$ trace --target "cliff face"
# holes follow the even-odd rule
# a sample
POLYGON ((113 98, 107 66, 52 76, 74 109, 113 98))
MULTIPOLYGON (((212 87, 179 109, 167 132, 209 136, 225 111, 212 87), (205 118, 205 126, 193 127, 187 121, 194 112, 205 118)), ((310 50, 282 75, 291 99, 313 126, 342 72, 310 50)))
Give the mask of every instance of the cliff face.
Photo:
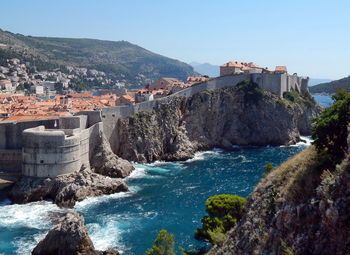
POLYGON ((229 236, 222 246, 213 248, 208 255, 247 254, 320 254, 331 255, 350 254, 350 240, 349 236, 350 230, 350 163, 348 157, 339 165, 336 172, 323 171, 316 167, 317 163, 313 159, 315 155, 315 148, 311 147, 281 165, 260 182, 248 199, 243 217, 235 228, 230 231, 229 236))
POLYGON ((139 113, 124 119, 119 119, 115 130, 117 139, 112 149, 119 156, 128 160, 140 162, 150 162, 156 160, 183 160, 193 157, 196 151, 217 147, 230 148, 234 145, 276 145, 289 144, 297 142, 300 134, 308 135, 311 127, 311 119, 319 113, 319 108, 314 105, 299 103, 293 103, 264 91, 261 96, 256 98, 248 97, 246 92, 235 88, 227 88, 210 91, 203 91, 189 98, 180 97, 159 105, 152 111, 139 113))

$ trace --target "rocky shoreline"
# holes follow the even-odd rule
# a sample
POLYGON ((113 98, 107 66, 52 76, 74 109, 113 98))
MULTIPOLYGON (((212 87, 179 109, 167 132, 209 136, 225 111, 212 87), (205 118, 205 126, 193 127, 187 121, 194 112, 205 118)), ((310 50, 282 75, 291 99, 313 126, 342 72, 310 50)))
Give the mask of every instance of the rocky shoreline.
POLYGON ((128 188, 124 181, 120 179, 115 179, 94 173, 90 169, 84 168, 77 172, 66 175, 59 176, 55 178, 43 178, 23 177, 18 181, 14 185, 9 192, 9 196, 14 203, 24 203, 43 200, 50 199, 60 207, 65 207, 72 208, 75 204, 75 202, 80 201, 88 197, 114 193, 128 190, 128 188))
POLYGON ((48 233, 43 240, 41 240, 33 250, 32 253, 34 255, 44 255, 48 254, 55 255, 86 254, 93 255, 119 255, 119 252, 115 250, 111 250, 101 251, 95 250, 94 246, 88 234, 87 228, 85 226, 83 217, 74 211, 70 211, 64 216, 58 219, 58 221, 52 229, 48 233))

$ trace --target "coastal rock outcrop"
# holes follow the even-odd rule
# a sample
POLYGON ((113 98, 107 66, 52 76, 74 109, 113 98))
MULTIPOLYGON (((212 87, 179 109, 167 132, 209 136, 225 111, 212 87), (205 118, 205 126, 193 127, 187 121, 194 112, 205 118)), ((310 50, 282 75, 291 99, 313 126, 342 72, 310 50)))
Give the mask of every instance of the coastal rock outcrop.
POLYGON ((90 170, 86 168, 82 168, 79 172, 77 172, 52 178, 45 178, 23 177, 13 186, 9 193, 10 198, 12 199, 14 203, 24 203, 48 199, 52 199, 59 207, 73 207, 76 201, 80 201, 88 197, 114 193, 128 190, 128 188, 124 181, 120 179, 115 179, 94 173, 90 170))
POLYGON ((320 112, 320 108, 308 98, 300 97, 299 102, 292 102, 281 98, 266 91, 258 90, 251 93, 234 87, 200 92, 188 98, 182 97, 176 97, 160 103, 152 111, 140 112, 124 119, 119 119, 114 130, 116 133, 112 148, 115 154, 127 160, 139 162, 151 162, 157 160, 183 160, 193 157, 196 151, 209 149, 215 147, 230 148, 234 145, 281 145, 292 144, 298 141, 300 134, 309 136, 311 128, 311 119, 320 112))
POLYGON ((227 239, 222 245, 213 247, 207 255, 234 255, 267 254, 271 255, 284 254, 297 254, 338 255, 350 253, 350 240, 349 236, 350 230, 349 218, 350 212, 350 162, 348 157, 338 166, 336 171, 321 170, 316 167, 315 150, 313 146, 285 162, 261 181, 249 197, 245 209, 243 216, 237 226, 230 231, 227 239))
POLYGON ((88 234, 87 228, 84 225, 84 219, 80 215, 75 212, 68 212, 65 216, 59 219, 57 224, 50 230, 43 240, 41 240, 31 253, 34 255, 44 255, 48 254, 55 255, 76 255, 80 254, 93 255, 116 255, 120 254, 115 250, 99 251, 95 250, 94 246, 88 234))
POLYGON ((134 169, 133 165, 129 162, 115 155, 112 151, 109 143, 101 131, 99 136, 95 137, 94 143, 96 145, 90 160, 91 167, 93 172, 107 176, 112 177, 124 178, 128 176, 134 169))

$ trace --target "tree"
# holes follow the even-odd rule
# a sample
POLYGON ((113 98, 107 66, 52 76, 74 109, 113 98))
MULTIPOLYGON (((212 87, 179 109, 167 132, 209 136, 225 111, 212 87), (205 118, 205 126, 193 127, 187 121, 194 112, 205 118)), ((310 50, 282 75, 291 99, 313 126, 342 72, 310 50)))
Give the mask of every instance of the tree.
POLYGON ((174 235, 167 232, 166 230, 162 229, 159 233, 154 242, 154 245, 145 253, 148 255, 175 255, 174 248, 175 243, 174 242, 174 235))
POLYGON ((314 124, 312 132, 313 143, 317 149, 318 155, 318 160, 321 161, 323 166, 331 169, 343 159, 348 149, 347 139, 348 133, 348 127, 350 119, 350 94, 343 90, 338 90, 336 94, 333 96, 334 104, 323 111, 319 118, 316 118, 314 124))
POLYGON ((25 89, 23 85, 21 84, 20 84, 16 87, 16 91, 23 91, 25 89))
POLYGON ((58 94, 62 94, 63 92, 63 84, 60 82, 56 82, 54 86, 56 91, 58 94))
POLYGON ((208 241, 212 244, 222 243, 226 237, 226 233, 234 226, 236 225, 237 221, 241 218, 246 200, 245 198, 239 196, 227 194, 222 194, 214 196, 208 198, 205 204, 208 215, 203 217, 201 221, 202 223, 202 228, 196 230, 195 234, 195 238, 200 241, 208 241))

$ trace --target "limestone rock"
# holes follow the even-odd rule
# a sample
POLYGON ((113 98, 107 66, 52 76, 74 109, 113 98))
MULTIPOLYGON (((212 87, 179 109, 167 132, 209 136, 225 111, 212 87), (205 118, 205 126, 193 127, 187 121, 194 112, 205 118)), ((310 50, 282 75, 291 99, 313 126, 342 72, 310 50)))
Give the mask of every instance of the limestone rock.
POLYGON ((105 251, 96 251, 92 242, 88 234, 87 228, 84 225, 84 219, 79 215, 75 212, 68 212, 64 217, 60 218, 58 222, 48 233, 43 240, 39 242, 32 252, 33 255, 42 255, 46 254, 59 255, 76 255, 80 254, 103 255, 116 255, 120 254, 116 251, 111 250, 105 251))
POLYGON ((88 197, 114 193, 128 190, 127 184, 119 179, 114 179, 94 173, 87 169, 83 168, 78 172, 60 176, 52 179, 46 178, 22 177, 14 186, 10 191, 9 194, 14 203, 23 203, 42 200, 45 199, 52 199, 59 207, 73 207, 76 201, 80 201, 88 197))
POLYGON ((133 165, 126 160, 120 158, 113 153, 108 142, 101 132, 97 138, 95 139, 99 140, 94 142, 99 145, 97 145, 90 160, 91 167, 94 172, 107 176, 114 177, 124 178, 128 176, 134 169, 133 165))
POLYGON ((311 104, 291 103, 281 99, 275 95, 265 92, 262 99, 255 101, 247 101, 244 92, 240 91, 235 88, 226 88, 209 91, 203 91, 188 98, 182 97, 177 97, 165 102, 160 102, 153 111, 141 112, 124 119, 119 119, 114 130, 112 148, 113 152, 122 158, 132 161, 141 162, 151 162, 157 160, 185 160, 194 156, 195 151, 205 150, 215 147, 230 148, 234 145, 286 145, 298 142, 301 135, 309 135, 311 131, 311 119, 318 115, 321 109, 311 104))

